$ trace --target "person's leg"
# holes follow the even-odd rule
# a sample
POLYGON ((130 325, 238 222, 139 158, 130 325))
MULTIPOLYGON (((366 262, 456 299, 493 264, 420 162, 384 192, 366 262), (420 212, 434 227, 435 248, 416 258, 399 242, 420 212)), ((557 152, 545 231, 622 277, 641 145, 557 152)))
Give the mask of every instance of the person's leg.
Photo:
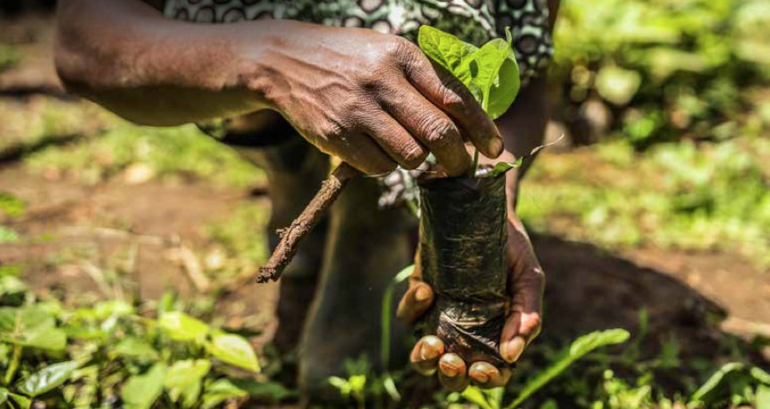
MULTIPOLYGON (((332 208, 329 233, 320 283, 301 343, 299 354, 300 362, 300 385, 306 395, 316 399, 329 397, 328 376, 348 376, 344 368, 346 360, 354 360, 363 356, 372 364, 375 371, 381 371, 385 365, 380 361, 381 311, 384 290, 398 272, 412 263, 413 243, 410 236, 415 225, 414 218, 405 207, 378 210, 377 201, 381 192, 376 180, 368 178, 359 178, 352 181, 332 208)), ((393 322, 391 364, 405 363, 408 349, 401 345, 407 329, 399 323, 393 322)), ((400 294, 394 294, 394 308, 400 294)))
MULTIPOLYGON (((221 138, 222 142, 235 149, 240 155, 265 171, 269 181, 268 192, 271 203, 271 216, 268 228, 269 247, 272 252, 280 240, 276 230, 289 226, 311 200, 328 174, 329 168, 329 158, 307 142, 286 123, 270 126, 269 130, 250 133, 230 134, 221 138)), ((305 240, 291 263, 283 273, 280 284, 280 296, 277 307, 278 327, 273 342, 277 349, 284 355, 294 353, 298 344, 303 324, 313 297, 321 268, 328 221, 324 219, 305 240)))

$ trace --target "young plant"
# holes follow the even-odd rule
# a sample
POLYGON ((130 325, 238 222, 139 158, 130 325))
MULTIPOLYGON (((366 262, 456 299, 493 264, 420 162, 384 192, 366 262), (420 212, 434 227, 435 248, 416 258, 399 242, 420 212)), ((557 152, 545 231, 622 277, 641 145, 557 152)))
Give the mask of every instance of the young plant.
MULTIPOLYGON (((520 89, 520 77, 519 70, 512 47, 512 37, 510 29, 506 29, 507 40, 494 39, 479 48, 463 41, 453 35, 429 26, 422 26, 419 32, 418 43, 423 52, 436 63, 451 73, 467 87, 484 110, 493 119, 497 119, 510 108, 520 89)), ((476 151, 471 175, 475 175, 478 163, 478 151, 476 151)))
POLYGON ((93 407, 120 400, 125 408, 148 409, 152 407, 205 409, 219 407, 227 400, 255 397, 279 400, 291 394, 278 384, 258 382, 253 377, 233 378, 234 369, 255 374, 261 370, 251 343, 241 336, 217 329, 174 308, 174 302, 161 302, 157 320, 148 318, 138 312, 134 306, 118 300, 100 302, 91 307, 71 309, 54 302, 40 302, 27 290, 0 276, 0 294, 6 302, 17 300, 12 307, 0 307, 0 408, 29 408, 34 404, 52 408, 93 407), (27 293, 22 298, 14 295, 20 291, 27 293))
MULTIPOLYGON (((467 362, 486 361, 502 368, 508 365, 499 353, 499 340, 506 317, 508 297, 505 290, 508 276, 505 174, 513 165, 502 164, 491 171, 477 172, 478 150, 471 171, 467 177, 418 179, 417 183, 420 189, 420 268, 424 279, 436 292, 435 303, 420 325, 424 335, 436 335, 444 342, 447 351, 457 354, 467 362)), ((512 48, 510 31, 507 40, 495 39, 479 48, 463 42, 454 36, 431 27, 422 26, 419 35, 419 46, 430 58, 453 75, 467 87, 485 111, 494 119, 506 112, 514 101, 520 86, 519 73, 512 48)))

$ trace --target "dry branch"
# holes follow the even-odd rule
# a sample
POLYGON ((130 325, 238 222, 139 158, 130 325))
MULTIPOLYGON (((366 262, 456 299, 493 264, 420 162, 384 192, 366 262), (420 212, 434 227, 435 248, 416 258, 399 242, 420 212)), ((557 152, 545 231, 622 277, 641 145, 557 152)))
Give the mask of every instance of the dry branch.
POLYGON ((333 172, 329 178, 324 181, 320 190, 299 216, 287 228, 279 230, 281 240, 273 252, 267 264, 259 269, 257 276, 257 283, 265 283, 271 281, 277 281, 296 253, 300 242, 308 235, 341 193, 348 181, 352 178, 357 176, 361 173, 343 161, 333 172))

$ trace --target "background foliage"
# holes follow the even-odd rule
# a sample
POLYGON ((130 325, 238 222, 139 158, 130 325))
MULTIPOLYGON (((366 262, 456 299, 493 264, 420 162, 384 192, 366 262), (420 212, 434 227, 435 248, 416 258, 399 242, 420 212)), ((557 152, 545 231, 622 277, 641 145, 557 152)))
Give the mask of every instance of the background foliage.
MULTIPOLYGON (((557 234, 612 250, 650 247, 733 253, 763 271, 770 266, 770 39, 770 2, 763 0, 563 0, 556 35, 556 57, 551 69, 554 122, 566 131, 573 146, 546 151, 532 169, 522 190, 519 212, 533 231, 557 234)), ((259 360, 246 339, 254 334, 247 331, 223 331, 213 307, 222 288, 235 287, 266 257, 264 231, 269 208, 249 202, 205 229, 205 263, 217 289, 198 299, 183 300, 170 293, 155 302, 131 295, 131 288, 113 291, 121 271, 105 271, 104 283, 113 299, 64 301, 51 294, 39 296, 24 283, 23 265, 0 265, 0 407, 129 407, 210 408, 254 402, 296 401, 296 393, 271 380, 288 358, 262 353, 259 360), (262 374, 257 363, 267 363, 262 374)), ((472 387, 463 394, 435 393, 429 407, 478 408, 520 407, 547 409, 575 407, 596 409, 770 407, 770 377, 735 340, 725 338, 708 359, 687 359, 678 339, 648 332, 646 312, 642 311, 633 337, 622 331, 592 333, 576 340, 546 338, 535 344, 518 367, 514 381, 507 389, 484 392, 472 387), (663 337, 663 347, 650 354, 642 346, 663 337)), ((159 130, 131 126, 90 105, 40 97, 27 106, 11 98, 0 102, 0 132, 3 154, 21 143, 25 169, 36 174, 71 179, 90 187, 134 177, 182 183, 190 181, 242 189, 265 182, 264 174, 189 126, 159 130), (70 145, 56 142, 73 135, 85 136, 70 145)), ((403 374, 374 374, 366 362, 350 362, 347 376, 329 380, 353 406, 398 407, 409 378, 403 374)), ((44 235, 28 235, 13 223, 24 218, 27 202, 0 191, 0 244, 45 243, 44 235)), ((26 57, 14 44, 1 44, 0 71, 19 66, 26 57)), ((769 342, 758 337, 753 345, 764 347, 769 342)))

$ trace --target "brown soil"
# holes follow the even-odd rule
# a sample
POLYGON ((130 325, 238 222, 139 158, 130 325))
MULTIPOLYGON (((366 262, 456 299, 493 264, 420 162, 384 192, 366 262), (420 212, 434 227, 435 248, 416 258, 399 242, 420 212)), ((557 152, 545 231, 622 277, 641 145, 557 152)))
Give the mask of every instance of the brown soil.
MULTIPOLYGON (((67 293, 97 290, 93 280, 82 268, 74 268, 70 261, 58 263, 56 257, 66 251, 75 252, 95 246, 103 259, 133 243, 138 243, 139 253, 134 269, 141 295, 149 299, 156 298, 168 287, 192 295, 195 290, 179 265, 169 259, 167 252, 182 242, 192 246, 202 243, 202 230, 207 224, 225 217, 243 200, 264 200, 250 198, 246 192, 217 189, 202 183, 169 184, 159 181, 138 185, 127 185, 117 181, 91 187, 65 180, 51 180, 27 173, 20 165, 0 170, 0 191, 8 192, 31 204, 22 219, 4 221, 27 237, 49 236, 44 240, 0 245, 0 264, 24 264, 27 280, 40 290, 65 289, 67 293)), ((770 275, 754 270, 743 260, 724 254, 671 252, 653 249, 631 251, 623 255, 609 254, 588 244, 569 242, 551 236, 535 236, 532 241, 548 275, 545 335, 569 338, 595 329, 621 327, 636 330, 640 308, 648 311, 652 333, 680 332, 682 339, 698 339, 697 331, 719 331, 711 324, 727 317, 724 329, 746 336, 763 334, 770 323, 770 275)), ((276 298, 275 287, 248 283, 223 299, 238 306, 223 309, 238 315, 271 312, 276 298)))

